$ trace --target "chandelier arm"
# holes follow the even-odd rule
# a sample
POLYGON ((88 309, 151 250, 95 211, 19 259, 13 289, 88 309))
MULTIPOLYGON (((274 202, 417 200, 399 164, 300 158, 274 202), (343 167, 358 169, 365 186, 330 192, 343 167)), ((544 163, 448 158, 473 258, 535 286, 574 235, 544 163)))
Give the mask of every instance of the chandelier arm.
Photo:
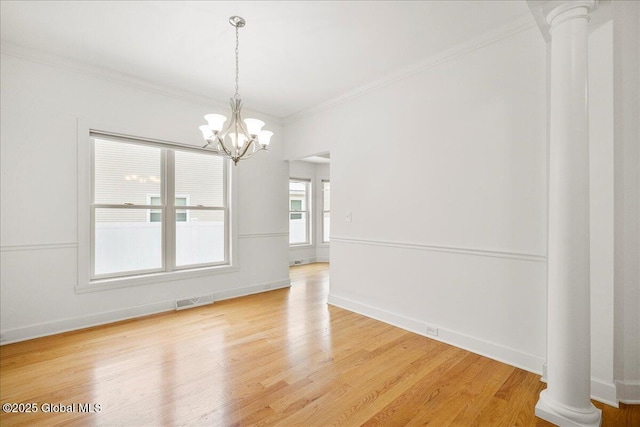
POLYGON ((234 98, 230 98, 230 102, 232 111, 232 116, 231 120, 227 121, 227 123, 225 127, 218 133, 218 137, 221 139, 225 139, 224 138, 228 133, 230 129, 234 122, 234 120, 233 116, 235 111, 235 107, 234 98))
MULTIPOLYGON (((218 144, 222 149, 226 155, 230 158, 232 158, 232 154, 227 148, 222 139, 223 138, 218 137, 218 144)), ((218 151, 219 153, 219 150, 218 151)))
POLYGON ((254 156, 254 155, 260 151, 265 151, 269 152, 270 151, 266 148, 262 148, 262 147, 258 149, 251 153, 245 157, 243 157, 243 160, 248 159, 249 159, 254 156))
POLYGON ((247 139, 247 143, 244 149, 240 155, 239 153, 239 158, 243 159, 247 158, 245 155, 252 144, 254 148, 251 155, 255 154, 257 146, 256 147, 257 135, 255 138, 251 136, 242 118, 242 114, 241 110, 242 102, 239 98, 237 106, 238 106, 237 113, 238 120, 237 121, 239 125, 240 129, 246 138, 247 139))
MULTIPOLYGON (((234 122, 233 117, 222 130, 215 136, 217 137, 219 146, 223 149, 224 153, 230 158, 234 157, 233 156, 231 152, 226 146, 224 142, 224 139, 229 132, 234 122)), ((232 110, 233 108, 233 99, 231 99, 232 105, 232 110)))
MULTIPOLYGON (((207 143, 201 148, 205 149, 211 145, 215 142, 216 142, 216 145, 217 145, 219 141, 219 137, 217 135, 213 135, 213 138, 209 139, 205 139, 207 143)), ((219 150, 216 146, 215 150, 215 151, 219 152, 219 150)))
POLYGON ((240 128, 243 133, 247 139, 247 140, 251 140, 252 139, 250 134, 249 133, 243 120, 241 115, 241 111, 238 112, 239 122, 240 128))
POLYGON ((226 146, 224 142, 224 138, 226 134, 228 131, 228 126, 225 130, 217 135, 218 142, 218 146, 222 148, 222 150, 229 156, 233 155, 231 153, 226 146))
POLYGON ((250 154, 252 155, 256 152, 255 139, 250 139, 242 152, 239 156, 241 158, 245 158, 245 155, 246 153, 250 147, 251 146, 255 147, 254 148, 253 152, 250 154))

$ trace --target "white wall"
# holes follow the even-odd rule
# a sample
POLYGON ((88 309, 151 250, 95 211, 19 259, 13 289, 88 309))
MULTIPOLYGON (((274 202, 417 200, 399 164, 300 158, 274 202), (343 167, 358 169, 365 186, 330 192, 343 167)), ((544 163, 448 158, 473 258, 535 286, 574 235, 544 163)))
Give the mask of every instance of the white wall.
POLYGON ((546 203, 547 173, 545 44, 533 24, 523 31, 469 48, 418 72, 286 126, 285 139, 296 142, 296 148, 286 147, 286 156, 304 153, 300 141, 308 142, 308 151, 331 151, 332 206, 331 279, 330 302, 425 334, 427 324, 438 327, 440 339, 539 373, 545 357, 546 319, 546 203), (345 222, 350 213, 353 222, 345 222), (331 141, 328 148, 321 141, 331 141))
POLYGON ((302 245, 290 246, 289 253, 289 261, 290 265, 294 265, 296 261, 309 262, 329 262, 330 243, 322 243, 322 220, 323 216, 322 199, 322 180, 330 180, 330 168, 328 164, 319 164, 302 161, 289 161, 289 176, 292 178, 301 178, 311 180, 312 202, 312 222, 311 226, 312 240, 311 244, 307 245, 302 245))
MULTIPOLYGON (((238 167, 238 220, 239 270, 229 273, 106 291, 75 294, 78 274, 77 170, 78 118, 102 130, 195 145, 201 145, 198 127, 203 121, 202 116, 214 108, 183 98, 174 97, 73 71, 67 65, 53 66, 21 58, 21 52, 3 49, 1 73, 2 126, 1 131, 1 192, 2 196, 0 313, 2 340, 7 342, 174 308, 174 300, 213 293, 217 299, 262 290, 266 287, 288 286, 287 197, 288 164, 283 159, 282 131, 276 119, 257 114, 275 133, 269 153, 262 153, 238 167)), ((224 106, 215 111, 225 114, 224 106)))
MULTIPOLYGON (((539 373, 546 354, 546 266, 547 168, 545 44, 536 27, 488 43, 479 40, 477 49, 466 47, 434 59, 432 67, 425 66, 421 72, 388 82, 339 104, 285 125, 285 140, 297 142, 285 147, 285 158, 323 151, 332 151, 332 271, 330 302, 424 334, 428 324, 439 328, 440 339, 539 373)), ((639 111, 640 5, 636 2, 614 2, 614 21, 599 18, 590 35, 591 278, 592 286, 592 396, 605 403, 640 402, 640 184, 639 111)))
POLYGON ((614 272, 615 282, 615 376, 618 382, 619 399, 624 402, 640 404, 640 2, 615 1, 613 5, 614 30, 613 37, 614 91, 614 193, 615 229, 614 234, 615 268, 614 272))

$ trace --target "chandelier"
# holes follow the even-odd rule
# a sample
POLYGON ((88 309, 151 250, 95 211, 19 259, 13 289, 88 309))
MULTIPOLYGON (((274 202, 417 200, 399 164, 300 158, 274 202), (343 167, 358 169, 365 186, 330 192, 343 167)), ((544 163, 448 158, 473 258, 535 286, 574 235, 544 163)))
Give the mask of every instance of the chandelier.
POLYGON ((261 129, 266 124, 262 121, 255 119, 242 119, 242 101, 239 95, 239 39, 238 34, 239 28, 244 27, 246 23, 242 17, 232 15, 229 19, 230 24, 235 27, 236 39, 235 57, 236 61, 235 88, 235 95, 230 99, 231 111, 231 121, 224 127, 227 118, 223 115, 217 114, 208 114, 204 116, 208 124, 199 127, 204 138, 207 142, 202 148, 206 148, 212 145, 217 152, 233 161, 235 166, 241 160, 250 158, 258 151, 267 150, 273 132, 261 129))

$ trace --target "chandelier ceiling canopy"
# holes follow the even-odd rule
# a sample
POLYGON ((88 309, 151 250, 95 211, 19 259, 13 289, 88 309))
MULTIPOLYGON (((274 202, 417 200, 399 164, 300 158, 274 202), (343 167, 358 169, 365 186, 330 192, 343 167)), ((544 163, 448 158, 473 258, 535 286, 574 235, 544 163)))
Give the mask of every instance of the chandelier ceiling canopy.
POLYGON ((239 94, 239 28, 245 27, 246 21, 241 17, 232 15, 229 19, 230 24, 235 27, 236 37, 235 57, 236 61, 235 88, 235 95, 230 99, 231 113, 231 120, 225 125, 227 118, 220 114, 208 114, 204 116, 208 124, 199 127, 204 138, 207 142, 202 148, 212 146, 214 150, 233 161, 235 166, 239 161, 252 157, 256 152, 264 150, 268 152, 268 146, 273 133, 262 128, 266 123, 257 119, 242 119, 242 108, 243 104, 239 94))

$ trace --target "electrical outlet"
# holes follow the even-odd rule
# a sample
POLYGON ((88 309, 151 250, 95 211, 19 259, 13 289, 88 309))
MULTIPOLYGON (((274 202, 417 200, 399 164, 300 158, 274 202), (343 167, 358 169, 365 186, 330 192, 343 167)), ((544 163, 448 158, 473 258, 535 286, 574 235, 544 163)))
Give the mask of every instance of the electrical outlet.
POLYGON ((347 223, 351 223, 352 221, 352 214, 353 213, 349 212, 346 217, 346 221, 347 223))
POLYGON ((426 332, 428 335, 437 336, 438 336, 438 328, 428 325, 426 327, 426 332))

